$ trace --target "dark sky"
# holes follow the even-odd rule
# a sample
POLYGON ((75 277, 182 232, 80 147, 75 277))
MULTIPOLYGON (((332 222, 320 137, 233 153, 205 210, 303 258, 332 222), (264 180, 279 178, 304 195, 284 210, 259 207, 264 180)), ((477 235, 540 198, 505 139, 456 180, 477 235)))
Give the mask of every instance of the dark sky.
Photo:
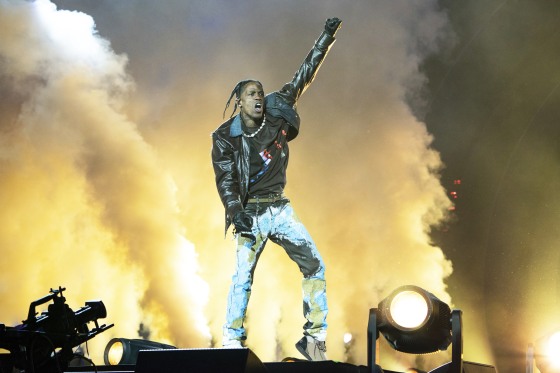
MULTIPOLYGON (((23 281, 30 264, 36 274, 17 300, 6 300, 0 317, 19 320, 26 304, 62 281, 77 293, 99 297, 98 288, 83 281, 88 276, 101 285, 118 332, 135 331, 137 321, 147 321, 165 337, 188 346, 219 338, 226 292, 232 268, 232 240, 223 238, 223 211, 215 191, 209 160, 210 133, 221 122, 225 102, 236 82, 249 77, 261 80, 266 91, 277 89, 290 78, 328 17, 339 16, 344 24, 315 82, 302 98, 298 108, 305 127, 292 148, 287 191, 326 259, 330 294, 329 356, 341 360, 344 348, 337 340, 350 331, 356 339, 353 352, 358 362, 365 363, 364 331, 368 310, 398 285, 412 283, 426 288, 464 312, 465 360, 494 364, 503 372, 523 372, 527 345, 558 326, 559 292, 558 265, 559 165, 560 73, 555 64, 560 51, 560 2, 553 0, 519 0, 417 1, 413 0, 309 1, 240 1, 56 0, 57 11, 48 0, 40 1, 47 8, 40 11, 29 2, 8 1, 0 4, 1 167, 3 183, 0 246, 9 248, 6 263, 27 263, 1 267, 0 281, 23 281), (65 276, 45 253, 44 264, 29 260, 46 247, 58 250, 68 263, 87 259, 92 265, 65 276), (111 311, 111 304, 140 298, 140 308, 111 311), (90 22, 95 23, 95 37, 77 32, 90 22), (192 320, 201 330, 185 331, 192 320), (175 236, 184 237, 177 252, 175 236), (174 271, 174 263, 190 264, 174 271), (164 279, 177 271, 173 282, 164 279), (116 289, 114 277, 123 282, 116 289), (445 218, 453 202, 455 209, 445 218)), ((300 332, 301 316, 291 314, 299 305, 299 275, 282 253, 271 248, 260 261, 252 304, 250 345, 264 361, 279 357, 271 341, 279 341, 281 354, 290 354, 300 332), (261 336, 258 330, 269 330, 272 322, 277 334, 261 336)), ((394 364, 385 351, 382 366, 394 364)), ((411 361, 403 358, 398 368, 411 361)))
POLYGON ((457 36, 457 44, 450 53, 429 58, 424 66, 430 85, 430 110, 426 116, 427 127, 435 136, 434 147, 439 150, 446 166, 441 180, 447 188, 454 188, 453 179, 459 179, 456 219, 447 232, 438 234, 438 241, 454 264, 454 273, 450 279, 450 293, 469 295, 462 302, 478 314, 481 322, 487 327, 489 342, 493 349, 501 371, 522 371, 527 344, 558 327, 559 287, 558 269, 560 264, 558 222, 560 207, 557 191, 560 184, 559 162, 560 74, 556 61, 560 51, 560 3, 553 1, 443 1, 457 36))

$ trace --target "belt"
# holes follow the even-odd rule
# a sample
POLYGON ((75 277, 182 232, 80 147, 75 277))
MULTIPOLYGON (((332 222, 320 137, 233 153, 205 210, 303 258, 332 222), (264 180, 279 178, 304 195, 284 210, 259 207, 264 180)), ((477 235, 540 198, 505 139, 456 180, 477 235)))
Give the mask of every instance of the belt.
POLYGON ((287 198, 283 193, 279 193, 277 194, 273 194, 262 196, 251 196, 247 201, 247 203, 272 203, 283 200, 287 200, 287 198))

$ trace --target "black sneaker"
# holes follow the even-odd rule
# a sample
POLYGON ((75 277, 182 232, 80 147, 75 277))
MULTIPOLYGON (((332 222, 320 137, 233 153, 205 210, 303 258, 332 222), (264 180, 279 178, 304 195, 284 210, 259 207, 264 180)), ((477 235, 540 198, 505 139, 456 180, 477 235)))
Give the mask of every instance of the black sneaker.
POLYGON ((326 353, 326 345, 324 341, 319 341, 310 336, 305 336, 298 341, 295 345, 298 351, 310 361, 323 361, 327 360, 325 353, 326 353))

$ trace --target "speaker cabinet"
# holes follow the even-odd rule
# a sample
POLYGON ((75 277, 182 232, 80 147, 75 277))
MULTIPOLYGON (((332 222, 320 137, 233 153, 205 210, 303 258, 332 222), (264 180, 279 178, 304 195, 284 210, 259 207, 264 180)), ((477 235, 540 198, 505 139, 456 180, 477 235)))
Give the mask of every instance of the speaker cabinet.
POLYGON ((207 349, 180 349, 158 350, 141 350, 138 355, 136 366, 135 373, 266 373, 267 371, 260 359, 248 348, 209 348, 207 349))

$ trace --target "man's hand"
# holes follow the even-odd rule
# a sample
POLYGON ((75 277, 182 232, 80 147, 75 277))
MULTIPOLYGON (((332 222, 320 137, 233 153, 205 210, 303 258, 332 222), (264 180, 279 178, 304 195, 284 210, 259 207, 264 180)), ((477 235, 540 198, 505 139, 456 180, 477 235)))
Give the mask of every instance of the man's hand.
POLYGON ((252 222, 252 218, 248 213, 243 210, 241 210, 236 213, 233 218, 233 222, 235 229, 236 233, 242 234, 251 234, 252 222))
POLYGON ((330 35, 334 37, 336 33, 341 26, 341 20, 335 17, 334 18, 330 18, 326 20, 325 27, 325 31, 330 35))

